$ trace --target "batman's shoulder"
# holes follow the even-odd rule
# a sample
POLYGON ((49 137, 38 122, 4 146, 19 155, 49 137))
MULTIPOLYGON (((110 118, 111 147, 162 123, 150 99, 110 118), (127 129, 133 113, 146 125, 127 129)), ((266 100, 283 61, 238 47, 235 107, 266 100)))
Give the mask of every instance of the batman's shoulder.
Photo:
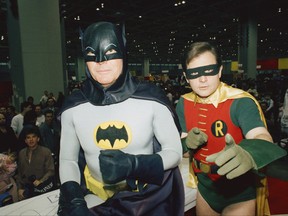
POLYGON ((75 90, 65 99, 65 100, 63 104, 59 113, 60 116, 65 110, 72 108, 88 101, 84 96, 81 90, 79 89, 75 90))
POLYGON ((137 88, 132 97, 135 98, 146 100, 150 100, 158 102, 163 104, 169 107, 171 106, 171 103, 166 95, 164 90, 154 84, 147 81, 143 81, 139 83, 137 88))
POLYGON ((149 100, 157 102, 162 104, 166 106, 170 111, 172 115, 177 128, 180 133, 181 133, 181 129, 178 117, 176 113, 175 109, 170 101, 167 96, 164 90, 153 83, 151 83, 147 81, 141 81, 143 82, 139 82, 137 89, 131 97, 133 98, 145 100, 149 100))

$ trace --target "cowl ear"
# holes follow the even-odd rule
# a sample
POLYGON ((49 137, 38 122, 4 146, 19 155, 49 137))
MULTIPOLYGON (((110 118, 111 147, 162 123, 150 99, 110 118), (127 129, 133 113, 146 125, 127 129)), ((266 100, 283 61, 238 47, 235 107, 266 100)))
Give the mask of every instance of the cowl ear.
POLYGON ((126 39, 125 24, 124 23, 120 23, 119 26, 119 30, 120 30, 122 34, 122 38, 124 47, 126 47, 126 39))
POLYGON ((79 28, 79 36, 81 43, 82 52, 84 52, 84 48, 83 39, 84 32, 81 28, 80 26, 79 28))

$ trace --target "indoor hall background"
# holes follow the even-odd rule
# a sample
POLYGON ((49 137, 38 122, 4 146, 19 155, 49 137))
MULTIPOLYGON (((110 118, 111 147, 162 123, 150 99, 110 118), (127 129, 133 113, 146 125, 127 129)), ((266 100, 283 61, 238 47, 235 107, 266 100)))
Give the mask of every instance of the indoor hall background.
MULTIPOLYGON (((143 63, 143 59, 149 59, 150 63, 179 63, 179 58, 185 47, 194 41, 201 40, 214 40, 218 43, 224 60, 237 60, 238 52, 238 45, 243 42, 239 33, 239 23, 247 19, 255 19, 258 24, 258 34, 257 55, 258 59, 288 57, 288 30, 286 26, 288 19, 288 7, 285 0, 255 0, 251 1, 247 0, 130 0, 121 1, 117 0, 59 0, 59 12, 63 20, 65 28, 66 52, 67 62, 73 62, 81 53, 81 47, 79 39, 79 31, 84 29, 93 22, 105 20, 121 23, 125 23, 127 38, 127 46, 129 57, 129 62, 135 63, 139 62, 143 63)), ((1 0, 0 21, 0 62, 5 62, 9 61, 9 56, 8 39, 6 21, 6 14, 7 10, 6 1, 10 1, 14 11, 17 13, 17 0, 1 0)))

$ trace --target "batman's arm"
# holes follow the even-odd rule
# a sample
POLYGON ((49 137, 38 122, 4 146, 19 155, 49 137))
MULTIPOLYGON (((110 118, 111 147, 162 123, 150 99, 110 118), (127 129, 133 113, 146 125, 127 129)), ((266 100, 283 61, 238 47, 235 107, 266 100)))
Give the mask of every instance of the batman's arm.
POLYGON ((60 150, 59 162, 60 167, 59 169, 60 175, 60 179, 62 184, 68 181, 74 181, 80 184, 80 173, 78 165, 78 159, 80 147, 80 144, 77 136, 75 130, 74 125, 72 120, 73 118, 73 108, 67 110, 62 113, 61 118, 61 123, 62 127, 61 131, 60 150))
POLYGON ((61 116, 61 122, 62 126, 60 146, 60 162, 59 160, 60 166, 59 171, 61 184, 60 189, 59 205, 57 214, 58 216, 79 215, 90 215, 84 196, 82 189, 80 186, 80 172, 78 164, 78 158, 79 154, 80 146, 76 133, 72 119, 73 119, 73 108, 64 111, 61 116))
POLYGON ((163 163, 164 170, 170 169, 175 167, 179 165, 181 161, 182 157, 182 146, 179 132, 175 124, 173 117, 171 113, 167 107, 159 103, 155 103, 153 107, 154 111, 153 126, 154 133, 157 139, 161 146, 161 151, 157 153, 161 156, 163 163))

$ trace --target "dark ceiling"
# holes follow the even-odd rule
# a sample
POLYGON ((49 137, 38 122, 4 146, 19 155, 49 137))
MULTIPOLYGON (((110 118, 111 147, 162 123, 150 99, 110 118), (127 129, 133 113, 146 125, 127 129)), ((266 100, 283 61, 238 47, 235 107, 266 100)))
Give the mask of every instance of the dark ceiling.
MULTIPOLYGON (((238 47, 239 41, 239 22, 248 17, 253 17, 256 21, 258 25, 258 59, 288 57, 288 8, 287 0, 187 0, 183 1, 173 0, 75 0, 60 0, 60 13, 65 21, 65 28, 67 55, 67 61, 72 61, 79 53, 80 42, 79 37, 79 29, 84 30, 89 24, 99 21, 110 21, 120 23, 125 23, 127 39, 127 47, 129 58, 129 62, 142 63, 144 58, 149 58, 151 63, 178 63, 182 52, 189 43, 196 41, 211 40, 217 42, 224 59, 229 60, 237 60, 238 47)), ((2 27, 5 23, 5 11, 2 10, 0 15, 1 35, 5 36, 4 40, 0 41, 1 55, 3 57, 3 49, 7 55, 7 44, 5 41, 7 33, 3 32, 2 27)))

